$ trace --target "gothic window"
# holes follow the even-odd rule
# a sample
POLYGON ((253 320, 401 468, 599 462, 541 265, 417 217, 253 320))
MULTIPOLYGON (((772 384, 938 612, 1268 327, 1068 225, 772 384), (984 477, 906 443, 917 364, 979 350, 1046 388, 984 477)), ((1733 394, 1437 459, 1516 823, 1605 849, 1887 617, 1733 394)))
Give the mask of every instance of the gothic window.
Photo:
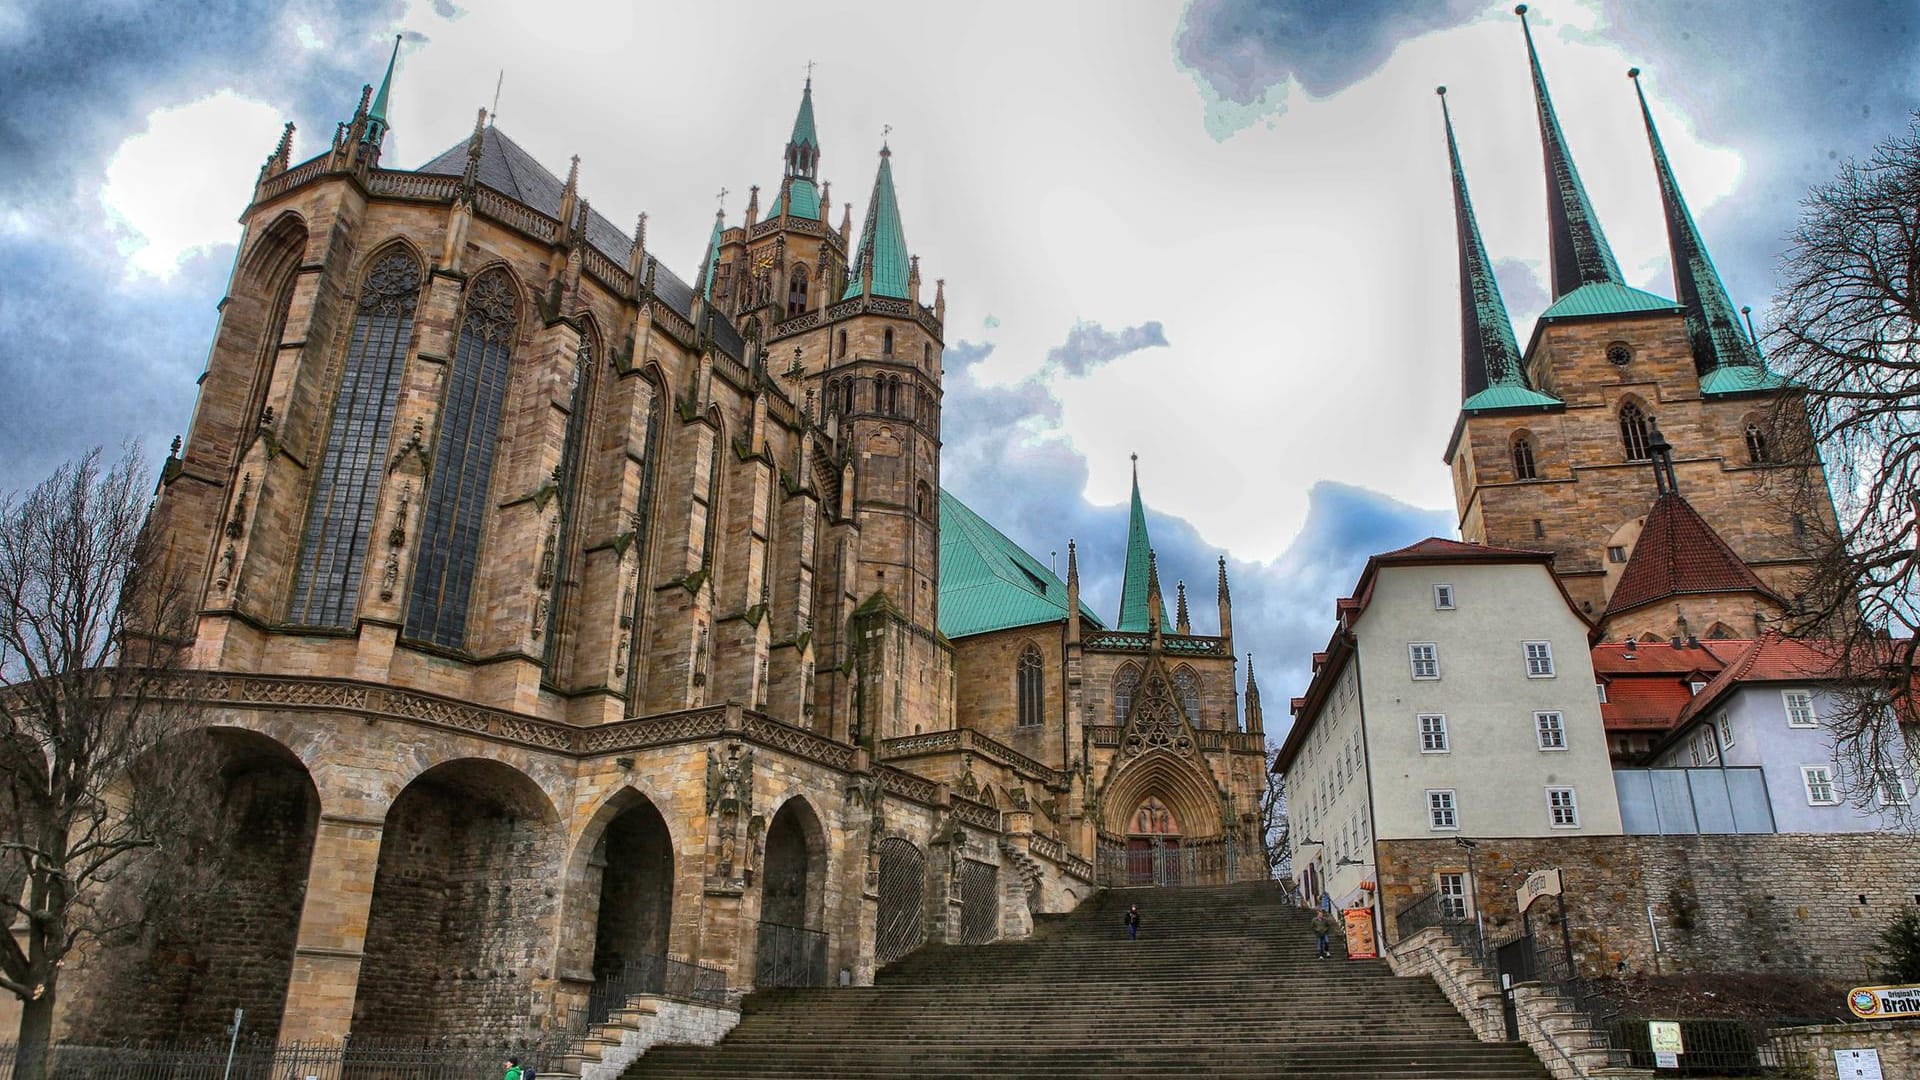
POLYGON ((631 534, 630 543, 635 570, 631 579, 634 584, 630 614, 624 614, 631 629, 626 665, 628 669, 626 691, 630 702, 638 698, 641 665, 636 658, 642 641, 641 628, 647 590, 637 585, 647 580, 647 557, 660 443, 660 426, 657 405, 663 399, 658 387, 649 377, 641 381, 635 392, 641 396, 646 415, 643 456, 640 464, 640 489, 630 522, 631 534))
POLYGON ((1200 716, 1201 700, 1199 681, 1191 668, 1183 666, 1175 671, 1173 677, 1174 689, 1189 723, 1198 725, 1200 716))
POLYGON ((1019 658, 1016 679, 1018 715, 1018 724, 1023 727, 1033 727, 1042 724, 1044 693, 1043 659, 1036 645, 1028 644, 1019 658))
MULTIPOLYGON (((572 600, 568 585, 573 574, 572 553, 577 550, 588 471, 585 460, 594 441, 592 431, 596 418, 601 373, 596 365, 601 354, 595 334, 590 328, 583 333, 571 376, 570 409, 560 462, 555 477, 559 502, 558 541, 548 632, 545 637, 544 660, 549 678, 558 679, 561 673, 555 663, 562 660, 560 644, 568 623, 567 614, 572 600)), ((749 321, 750 331, 758 331, 758 319, 749 321)))
POLYGON ((888 415, 898 415, 898 401, 899 381, 898 376, 881 378, 877 386, 880 400, 878 404, 881 411, 888 415))
POLYGON ((1639 405, 1630 401, 1619 408, 1619 420, 1622 440, 1626 461, 1644 461, 1649 459, 1648 443, 1649 439, 1646 415, 1639 405))
POLYGON ((787 317, 792 318, 805 312, 808 298, 808 273, 805 263, 795 265, 790 281, 786 310, 787 317))
POLYGON ((1112 708, 1113 722, 1116 726, 1125 724, 1140 678, 1139 669, 1129 665, 1120 669, 1112 679, 1112 708))
POLYGON ((931 361, 931 348, 930 343, 923 343, 923 366, 930 365, 931 361))
POLYGON ((1532 480, 1537 478, 1532 438, 1529 433, 1523 431, 1515 434, 1512 441, 1511 450, 1515 480, 1532 480))
POLYGON ((891 358, 894 354, 894 331, 890 328, 883 330, 883 356, 891 358))
POLYGON ((838 337, 838 355, 843 359, 847 353, 847 334, 845 330, 840 330, 838 337))
POLYGON ((1745 426, 1745 440, 1750 464, 1765 464, 1770 462, 1769 447, 1766 432, 1757 419, 1750 419, 1745 426))
POLYGON ((485 512, 516 324, 514 286, 504 269, 483 273, 469 288, 457 344, 448 371, 431 475, 420 532, 421 547, 417 558, 405 629, 406 636, 450 648, 462 648, 469 603, 485 521, 485 512))
POLYGON ((421 282, 420 267, 408 253, 396 250, 378 258, 361 289, 340 385, 329 421, 327 440, 312 493, 289 609, 289 620, 299 625, 349 627, 355 612, 381 478, 385 475, 390 431, 421 282))
POLYGON ((841 382, 842 398, 842 411, 849 415, 853 413, 855 405, 856 380, 850 377, 841 382))
POLYGON ((924 481, 919 481, 916 486, 916 511, 922 518, 930 518, 932 511, 932 495, 930 486, 924 481))

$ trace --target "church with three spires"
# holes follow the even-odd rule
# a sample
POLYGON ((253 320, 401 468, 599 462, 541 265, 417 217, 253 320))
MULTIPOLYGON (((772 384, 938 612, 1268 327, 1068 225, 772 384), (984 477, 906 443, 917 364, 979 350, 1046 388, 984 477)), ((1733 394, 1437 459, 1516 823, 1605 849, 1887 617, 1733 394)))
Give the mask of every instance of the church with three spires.
POLYGON ((1601 640, 1758 637, 1795 608, 1795 580, 1807 570, 1807 535, 1833 528, 1833 504, 1795 505, 1799 475, 1823 470, 1803 421, 1778 405, 1791 388, 1773 372, 1731 302, 1680 189, 1634 69, 1630 71, 1648 139, 1669 242, 1675 299, 1658 296, 1627 284, 1584 187, 1553 103, 1522 4, 1517 8, 1526 41, 1546 177, 1551 303, 1539 317, 1525 349, 1520 348, 1474 214, 1444 86, 1441 95, 1458 233, 1462 355, 1460 413, 1443 456, 1452 471, 1461 537, 1471 543, 1553 552, 1556 573, 1601 640))
POLYGON ((149 524, 200 596, 190 646, 232 832, 223 869, 240 898, 124 946, 96 948, 63 977, 61 1032, 72 1036, 198 1039, 220 1033, 238 1005, 256 1037, 535 1040, 632 981, 672 970, 722 989, 870 981, 875 968, 926 941, 979 942, 1028 934, 1035 914, 1066 911, 1103 884, 1226 881, 1265 874, 1255 826, 1265 779, 1259 699, 1249 670, 1243 727, 1225 562, 1218 568, 1218 633, 1195 632, 1183 583, 1167 610, 1136 479, 1120 610, 1110 625, 1080 603, 1079 551, 1070 543, 1064 581, 940 486, 945 291, 908 247, 890 148, 881 146, 858 235, 849 203, 835 225, 810 77, 782 153, 778 186, 714 222, 706 248, 684 276, 648 245, 646 214, 625 231, 591 207, 590 165, 552 172, 481 112, 467 137, 412 169, 384 160, 399 43, 393 61, 315 157, 294 161, 291 125, 260 171, 187 436, 167 460, 149 524))

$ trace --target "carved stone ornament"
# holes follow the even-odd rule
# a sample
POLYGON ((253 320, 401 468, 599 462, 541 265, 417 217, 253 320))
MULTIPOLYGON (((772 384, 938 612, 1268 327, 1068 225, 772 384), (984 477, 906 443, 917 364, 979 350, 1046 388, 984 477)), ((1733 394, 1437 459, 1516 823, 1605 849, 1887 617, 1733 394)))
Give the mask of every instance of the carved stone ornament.
POLYGON ((1166 750, 1182 756, 1191 756, 1194 750, 1193 738, 1181 719, 1177 706, 1170 696, 1166 679, 1157 676, 1146 681, 1142 699, 1136 704, 1123 743, 1124 753, 1130 757, 1138 756, 1151 750, 1166 750))

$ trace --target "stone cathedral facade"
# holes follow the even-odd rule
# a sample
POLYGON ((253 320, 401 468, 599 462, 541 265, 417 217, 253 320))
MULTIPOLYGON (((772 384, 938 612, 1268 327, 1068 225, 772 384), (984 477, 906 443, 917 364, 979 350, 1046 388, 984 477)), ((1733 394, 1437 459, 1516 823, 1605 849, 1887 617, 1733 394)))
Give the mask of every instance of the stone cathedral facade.
POLYGON ((345 1036, 497 1039, 561 1026, 596 986, 634 963, 667 957, 717 970, 733 990, 785 981, 869 981, 876 966, 927 940, 978 942, 1027 933, 1034 913, 1066 910, 1101 884, 1218 880, 1262 872, 1252 825, 1264 779, 1256 690, 1241 728, 1224 561, 1218 579, 1219 634, 1193 634, 1183 592, 1167 616, 1136 492, 1124 611, 1112 628, 1080 606, 1074 558, 1064 583, 940 488, 941 364, 946 299, 907 247, 890 151, 882 146, 857 238, 848 203, 835 224, 808 83, 774 189, 753 191, 742 219, 717 217, 700 263, 682 277, 648 247, 644 213, 627 233, 591 208, 577 158, 563 180, 481 116, 469 137, 414 170, 382 161, 392 66, 316 158, 291 161, 291 127, 261 172, 189 431, 165 467, 150 526, 205 590, 191 655, 212 700, 237 897, 127 948, 94 951, 68 975, 63 1029, 74 1036, 205 1037, 245 1007, 248 1031, 287 1040, 345 1036))

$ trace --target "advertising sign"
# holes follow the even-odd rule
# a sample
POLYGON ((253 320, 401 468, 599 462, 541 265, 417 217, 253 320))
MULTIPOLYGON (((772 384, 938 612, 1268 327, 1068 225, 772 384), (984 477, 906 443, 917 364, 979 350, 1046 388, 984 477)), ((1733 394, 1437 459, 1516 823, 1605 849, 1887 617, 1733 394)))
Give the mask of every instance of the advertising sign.
POLYGON ((1837 1076, 1842 1080, 1885 1080, 1877 1049, 1839 1049, 1834 1051, 1837 1076))
POLYGON ((1848 1006, 1854 1016, 1863 1019, 1880 1019, 1920 1015, 1920 985, 1907 985, 1863 987, 1853 989, 1848 996, 1848 1006))
POLYGON ((1534 901, 1544 896, 1559 896, 1562 892, 1561 874, 1559 868, 1550 868, 1530 873, 1516 894, 1519 912, 1525 913, 1534 901))
POLYGON ((1378 959, 1378 954, 1372 908, 1350 908, 1343 912, 1347 958, 1352 959, 1378 959))

